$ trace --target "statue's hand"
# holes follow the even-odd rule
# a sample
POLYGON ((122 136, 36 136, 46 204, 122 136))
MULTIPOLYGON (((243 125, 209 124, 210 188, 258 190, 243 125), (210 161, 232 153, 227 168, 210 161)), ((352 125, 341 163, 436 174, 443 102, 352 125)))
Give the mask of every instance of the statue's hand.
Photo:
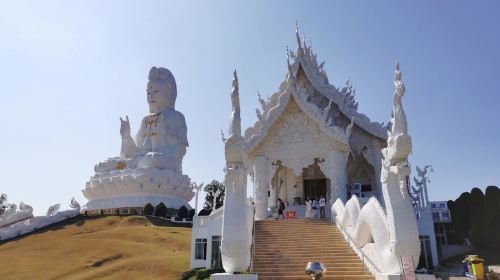
POLYGON ((130 137, 130 123, 128 117, 129 116, 126 116, 126 120, 123 120, 120 116, 121 125, 120 129, 120 133, 122 138, 126 138, 130 137))

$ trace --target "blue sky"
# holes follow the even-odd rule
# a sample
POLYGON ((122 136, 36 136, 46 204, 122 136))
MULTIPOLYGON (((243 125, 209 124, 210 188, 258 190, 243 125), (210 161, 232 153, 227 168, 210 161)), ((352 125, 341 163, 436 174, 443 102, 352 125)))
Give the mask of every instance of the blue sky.
POLYGON ((73 196, 83 203, 82 188, 93 172, 94 163, 118 155, 120 150, 119 117, 128 114, 134 134, 139 121, 147 112, 145 93, 148 71, 152 65, 170 68, 176 78, 178 87, 177 109, 186 116, 190 146, 184 161, 183 171, 198 183, 223 178, 223 146, 220 139, 220 129, 227 130, 231 106, 229 98, 233 68, 239 73, 243 128, 257 120, 253 110, 258 106, 256 90, 266 97, 275 92, 286 73, 285 48, 295 49, 295 20, 321 60, 325 60, 330 83, 341 87, 349 77, 358 93, 359 109, 373 120, 387 122, 390 116, 394 62, 399 59, 407 90, 404 102, 413 139, 412 165, 432 164, 435 172, 431 174, 430 195, 432 200, 454 199, 474 187, 484 188, 488 185, 500 185, 500 109, 500 22, 498 1, 363 1, 246 1, 31 1, 2 1, 0 5, 0 121, 1 172, 0 192, 8 194, 11 202, 23 201, 35 207, 36 213, 43 213, 49 205, 60 202, 65 206, 73 196))

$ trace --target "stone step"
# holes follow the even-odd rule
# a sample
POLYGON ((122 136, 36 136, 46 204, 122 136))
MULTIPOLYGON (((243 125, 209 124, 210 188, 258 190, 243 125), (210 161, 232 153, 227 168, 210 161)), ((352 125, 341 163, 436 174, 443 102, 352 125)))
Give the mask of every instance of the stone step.
MULTIPOLYGON (((254 268, 258 268, 260 270, 258 271, 266 272, 271 271, 269 272, 275 271, 279 272, 288 271, 305 271, 306 264, 296 265, 286 264, 284 264, 280 266, 262 266, 264 265, 256 266, 255 264, 254 268)), ((358 273, 361 272, 366 272, 365 268, 361 265, 356 267, 349 266, 329 265, 325 265, 328 270, 337 272, 338 271, 349 271, 358 273)))
POLYGON ((262 247, 266 247, 276 249, 274 248, 279 248, 285 246, 284 248, 295 248, 293 247, 300 248, 308 248, 329 247, 339 249, 350 249, 350 247, 346 244, 339 244, 338 245, 339 241, 334 241, 325 243, 323 242, 308 242, 307 244, 303 244, 298 241, 295 242, 291 241, 282 241, 278 243, 278 242, 271 240, 267 240, 265 241, 256 241, 255 243, 257 247, 261 246, 262 247))
MULTIPOLYGON (((310 277, 305 274, 305 272, 301 273, 303 274, 289 275, 290 274, 284 275, 279 275, 281 276, 275 275, 267 275, 263 274, 263 275, 259 274, 259 280, 300 280, 311 279, 310 277)), ((322 279, 326 280, 330 279, 335 280, 371 280, 376 279, 372 276, 368 275, 329 275, 327 271, 327 275, 320 279, 322 279)))
POLYGON ((267 220, 256 222, 255 233, 255 251, 253 267, 255 273, 258 273, 260 280, 273 279, 311 279, 305 273, 306 264, 310 261, 321 261, 329 270, 323 279, 352 280, 374 280, 373 276, 367 271, 362 262, 347 243, 338 229, 327 220, 320 221, 316 220, 288 220, 282 221, 267 220))
MULTIPOLYGON (((305 264, 308 262, 315 261, 319 261, 324 263, 328 262, 332 262, 331 258, 325 257, 319 258, 297 257, 282 257, 280 258, 284 260, 276 261, 275 262, 276 257, 265 258, 261 256, 256 256, 259 262, 255 262, 255 264, 262 264, 263 262, 267 263, 278 264, 305 264)), ((343 259, 336 262, 337 264, 341 264, 356 263, 362 264, 362 262, 358 259, 351 258, 349 259, 343 259)))
MULTIPOLYGON (((306 260, 308 261, 298 261, 282 263, 270 261, 259 261, 254 262, 254 267, 266 267, 271 266, 276 267, 277 264, 285 266, 287 265, 302 266, 306 267, 304 266, 311 260, 306 260)), ((363 263, 360 261, 350 261, 338 262, 334 262, 330 260, 322 261, 325 266, 330 267, 363 267, 363 263)), ((316 259, 315 261, 321 261, 316 259)))
MULTIPOLYGON (((305 266, 304 268, 299 270, 285 271, 259 271, 259 276, 264 276, 264 275, 268 276, 281 275, 287 275, 289 274, 294 275, 298 275, 303 274, 305 278, 306 276, 307 278, 305 271, 305 266)), ((361 276, 366 275, 372 275, 367 272, 361 271, 357 272, 347 271, 342 271, 330 270, 330 272, 327 268, 327 273, 331 275, 357 275, 361 276)))
POLYGON ((288 251, 282 250, 277 250, 257 249, 255 250, 255 254, 264 255, 281 255, 285 254, 290 255, 302 255, 313 256, 316 254, 322 254, 322 255, 326 254, 334 256, 347 256, 358 257, 354 252, 347 250, 339 250, 331 249, 319 248, 316 250, 307 250, 309 251, 297 250, 298 249, 288 251))

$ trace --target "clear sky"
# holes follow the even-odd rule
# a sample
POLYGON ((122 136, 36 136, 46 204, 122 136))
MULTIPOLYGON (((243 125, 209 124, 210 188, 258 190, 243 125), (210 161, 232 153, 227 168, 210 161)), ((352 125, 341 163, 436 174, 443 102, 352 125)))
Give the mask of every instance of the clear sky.
POLYGON ((295 20, 321 60, 325 60, 330 82, 339 88, 350 77, 358 93, 359 110, 375 121, 388 122, 391 111, 394 63, 399 59, 407 90, 404 101, 413 142, 412 165, 433 164, 429 193, 432 200, 454 199, 474 187, 484 188, 488 185, 500 185, 500 70, 500 1, 490 1, 201 1, 1 1, 0 9, 0 192, 8 194, 11 202, 23 201, 33 206, 37 213, 44 213, 49 205, 61 202, 65 208, 73 196, 82 203, 86 202, 81 191, 98 161, 118 155, 120 150, 119 117, 128 114, 134 135, 140 120, 148 111, 145 93, 148 71, 152 65, 170 68, 176 78, 178 87, 177 109, 185 115, 190 145, 184 161, 183 171, 196 181, 206 183, 214 179, 222 180, 224 160, 220 129, 228 129, 232 72, 235 67, 239 73, 243 128, 256 121, 257 89, 266 97, 276 91, 287 72, 285 54, 286 45, 295 50, 295 20))

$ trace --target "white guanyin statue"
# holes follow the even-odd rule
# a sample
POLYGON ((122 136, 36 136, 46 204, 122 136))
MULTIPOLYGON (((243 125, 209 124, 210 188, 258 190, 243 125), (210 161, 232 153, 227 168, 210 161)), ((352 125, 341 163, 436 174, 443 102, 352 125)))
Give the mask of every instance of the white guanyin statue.
POLYGON ((135 138, 131 137, 130 122, 127 115, 124 119, 120 118, 121 123, 120 132, 122 140, 120 157, 111 158, 96 165, 94 169, 96 173, 86 185, 84 192, 85 197, 90 200, 87 204, 87 209, 96 209, 130 207, 142 207, 149 202, 155 205, 163 201, 168 208, 178 208, 184 205, 189 209, 188 203, 194 195, 190 183, 189 177, 182 174, 182 161, 188 145, 187 136, 187 128, 183 114, 175 110, 175 104, 177 93, 175 78, 168 69, 154 67, 150 70, 146 93, 149 106, 149 114, 144 117, 135 138))

